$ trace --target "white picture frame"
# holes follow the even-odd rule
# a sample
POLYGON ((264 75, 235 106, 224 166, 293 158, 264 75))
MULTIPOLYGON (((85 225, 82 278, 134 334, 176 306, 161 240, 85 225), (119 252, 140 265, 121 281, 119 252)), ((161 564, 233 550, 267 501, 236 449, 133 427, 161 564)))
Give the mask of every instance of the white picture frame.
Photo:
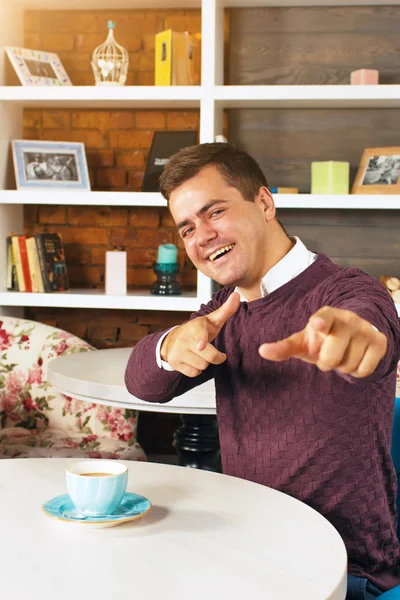
POLYGON ((14 169, 17 189, 35 189, 40 188, 74 190, 85 190, 90 191, 90 183, 84 144, 75 142, 60 142, 29 140, 12 140, 12 147, 14 169))
POLYGON ((20 81, 23 86, 55 86, 71 86, 72 84, 57 54, 36 50, 16 47, 6 46, 5 51, 20 81))

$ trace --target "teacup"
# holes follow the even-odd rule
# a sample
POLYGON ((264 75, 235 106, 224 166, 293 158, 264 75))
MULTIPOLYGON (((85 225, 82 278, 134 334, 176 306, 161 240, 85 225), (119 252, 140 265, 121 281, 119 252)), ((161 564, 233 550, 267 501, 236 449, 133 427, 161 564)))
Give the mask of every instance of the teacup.
POLYGON ((101 516, 113 514, 121 502, 126 491, 128 476, 128 468, 123 464, 113 460, 94 460, 90 461, 84 461, 73 464, 68 467, 66 473, 66 480, 68 492, 74 505, 79 512, 87 516, 101 516))

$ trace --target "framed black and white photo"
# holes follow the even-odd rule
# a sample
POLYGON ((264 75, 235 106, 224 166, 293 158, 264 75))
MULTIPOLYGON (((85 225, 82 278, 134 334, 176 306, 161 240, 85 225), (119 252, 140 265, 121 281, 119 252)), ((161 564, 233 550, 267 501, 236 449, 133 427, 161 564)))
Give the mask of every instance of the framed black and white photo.
POLYGON ((85 152, 84 143, 17 140, 12 141, 13 158, 17 189, 37 188, 90 190, 90 183, 85 152))
POLYGON ((62 86, 71 86, 72 84, 57 54, 35 50, 16 47, 4 47, 7 55, 22 85, 27 86, 51 86, 55 85, 62 86))
POLYGON ((400 194, 400 147, 381 147, 377 148, 369 148, 364 150, 358 171, 352 187, 352 194, 400 194))

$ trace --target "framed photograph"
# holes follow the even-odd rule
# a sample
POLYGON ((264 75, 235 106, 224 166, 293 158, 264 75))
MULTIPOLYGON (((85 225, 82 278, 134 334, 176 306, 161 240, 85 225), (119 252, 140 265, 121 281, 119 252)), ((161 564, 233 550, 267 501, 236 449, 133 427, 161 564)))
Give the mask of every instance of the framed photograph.
POLYGON ((12 145, 14 167, 17 189, 37 188, 90 190, 90 183, 85 152, 84 143, 39 141, 13 140, 12 145))
POLYGON ((352 194, 400 194, 400 147, 380 147, 376 148, 368 148, 364 150, 358 171, 352 187, 352 194))
POLYGON ((156 131, 153 136, 152 143, 147 161, 142 187, 142 192, 155 192, 159 191, 159 178, 169 158, 181 149, 185 147, 193 145, 197 143, 198 135, 198 131, 186 130, 184 131, 156 131))
POLYGON ((35 50, 15 47, 4 47, 7 55, 22 85, 27 86, 41 86, 45 85, 50 86, 56 85, 61 86, 71 86, 72 84, 57 54, 35 50))

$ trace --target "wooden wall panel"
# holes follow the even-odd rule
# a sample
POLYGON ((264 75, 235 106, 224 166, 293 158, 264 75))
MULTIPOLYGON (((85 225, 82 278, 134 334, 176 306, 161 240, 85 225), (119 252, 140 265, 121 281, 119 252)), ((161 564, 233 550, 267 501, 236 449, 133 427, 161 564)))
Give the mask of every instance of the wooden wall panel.
POLYGON ((231 33, 229 79, 229 84, 347 84, 351 71, 362 67, 380 69, 382 83, 400 83, 400 72, 398 58, 398 40, 400 20, 400 6, 376 6, 372 7, 311 7, 235 9, 231 12, 231 33))
POLYGON ((321 160, 341 160, 350 162, 351 174, 351 182, 354 179, 364 147, 400 146, 400 109, 268 109, 237 109, 228 111, 229 127, 229 140, 256 157, 272 187, 287 186, 297 186, 302 193, 309 193, 311 184, 311 162, 321 160))
MULTIPOLYGON (((400 66, 398 56, 398 33, 400 29, 400 6, 319 8, 318 7, 231 9, 231 36, 228 84, 278 85, 283 84, 348 84, 351 70, 361 68, 377 68, 380 72, 380 83, 400 83, 400 66)), ((342 160, 350 162, 352 183, 364 148, 378 146, 400 146, 400 109, 242 109, 229 111, 229 141, 247 151, 257 159, 266 174, 270 186, 296 186, 304 193, 310 193, 311 177, 311 162, 318 160, 342 160)), ((327 253, 334 261, 347 266, 357 266, 378 277, 382 272, 400 275, 400 211, 280 210, 279 217, 289 234, 299 236, 310 249, 327 253)))

